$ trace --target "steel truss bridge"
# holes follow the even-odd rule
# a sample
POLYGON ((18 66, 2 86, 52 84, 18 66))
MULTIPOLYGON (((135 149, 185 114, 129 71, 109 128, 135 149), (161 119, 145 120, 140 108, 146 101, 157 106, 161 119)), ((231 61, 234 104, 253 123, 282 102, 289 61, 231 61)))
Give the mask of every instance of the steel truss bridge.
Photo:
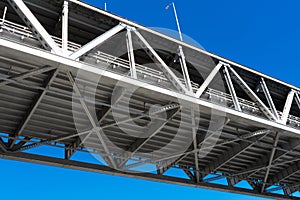
POLYGON ((84 3, 76 0, 0 0, 0 94, 0 158, 130 177, 183 185, 278 199, 298 199, 292 194, 300 190, 300 98, 300 89, 231 61, 213 54, 84 3), (80 160, 76 154, 86 155, 91 154, 99 157, 99 163, 80 160), (59 150, 56 156, 50 156, 39 150, 44 146, 59 150), (138 172, 142 165, 154 166, 156 170, 138 172), (171 170, 183 171, 186 176, 173 175, 167 174, 171 170), (241 181, 249 183, 249 187, 237 186, 241 181), (220 179, 227 180, 226 184, 216 184, 220 179))

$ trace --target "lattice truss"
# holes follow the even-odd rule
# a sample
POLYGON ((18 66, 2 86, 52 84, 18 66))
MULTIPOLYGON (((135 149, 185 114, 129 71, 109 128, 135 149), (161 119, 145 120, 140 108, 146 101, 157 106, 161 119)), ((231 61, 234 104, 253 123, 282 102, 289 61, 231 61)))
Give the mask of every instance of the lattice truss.
POLYGON ((299 110, 300 106, 299 89, 240 65, 134 23, 75 0, 63 1, 21 0, 1 0, 0 42, 0 156, 4 158, 139 178, 151 180, 275 198, 292 198, 293 193, 299 191, 300 163, 300 120, 299 110), (98 156, 102 163, 93 163, 80 160, 76 154, 84 155, 88 153, 98 156), (158 169, 154 172, 136 173, 138 166, 151 165, 158 169), (47 155, 40 150, 44 145, 58 152, 56 156, 47 155), (247 182, 250 188, 238 187, 240 181, 247 182), (177 170, 177 175, 167 174, 171 170, 177 170), (134 128, 132 122, 145 128, 134 128), (226 180, 226 184, 216 184, 220 180, 226 180), (185 176, 179 176, 180 172, 184 172, 185 176), (148 137, 139 137, 142 133, 148 137), (133 93, 130 88, 137 88, 133 93), (93 78, 101 78, 95 82, 93 78), (130 115, 126 115, 127 109, 130 115), (163 151, 157 151, 166 147, 163 151))

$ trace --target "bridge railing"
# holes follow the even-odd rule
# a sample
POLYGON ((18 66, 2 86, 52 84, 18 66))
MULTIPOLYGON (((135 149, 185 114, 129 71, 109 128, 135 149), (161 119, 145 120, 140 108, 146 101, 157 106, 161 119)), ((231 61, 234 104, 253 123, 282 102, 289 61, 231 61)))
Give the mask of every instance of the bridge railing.
MULTIPOLYGON (((95 60, 97 66, 101 66, 106 65, 111 68, 114 72, 119 73, 117 72, 130 76, 130 64, 128 60, 118 57, 99 51, 95 53, 90 53, 86 56, 95 60)), ((6 20, 0 18, 0 36, 7 37, 11 38, 8 35, 14 35, 14 38, 19 38, 19 41, 22 41, 26 43, 31 44, 32 40, 38 42, 38 40, 29 28, 25 26, 6 20), (26 42, 25 39, 30 39, 26 42)), ((157 85, 166 88, 170 89, 170 84, 168 80, 161 71, 157 70, 152 67, 136 64, 136 69, 139 80, 157 85)), ((206 100, 210 100, 211 96, 220 99, 220 105, 224 105, 224 101, 226 107, 234 109, 234 104, 231 95, 214 89, 209 88, 204 92, 203 99, 206 100)), ((246 100, 247 99, 238 98, 238 101, 241 107, 242 111, 255 116, 263 117, 264 116, 260 109, 254 102, 246 100)), ((300 118, 289 114, 288 119, 288 126, 298 127, 300 123, 300 118)), ((68 41, 68 50, 70 54, 75 51, 82 47, 81 45, 68 41)), ((62 39, 54 36, 51 36, 58 46, 62 48, 62 39)), ((195 93, 198 90, 200 86, 198 83, 191 81, 192 88, 195 93)), ((185 86, 185 80, 181 77, 178 78, 185 86)), ((279 116, 281 117, 283 112, 277 111, 279 116)), ((217 104, 219 102, 213 102, 217 104)))

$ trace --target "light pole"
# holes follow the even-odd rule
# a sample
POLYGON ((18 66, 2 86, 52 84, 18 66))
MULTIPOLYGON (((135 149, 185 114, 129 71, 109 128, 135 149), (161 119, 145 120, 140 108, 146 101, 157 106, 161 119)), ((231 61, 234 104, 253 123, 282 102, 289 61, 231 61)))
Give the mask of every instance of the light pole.
MULTIPOLYGON (((186 85, 187 88, 191 96, 192 94, 193 96, 193 90, 190 79, 188 71, 185 57, 182 46, 180 44, 178 50, 179 51, 180 61, 181 66, 183 73, 184 78, 186 85)), ((171 5, 173 8, 175 17, 178 30, 179 34, 180 40, 183 41, 183 38, 180 26, 176 9, 175 4, 173 1, 172 3, 168 4, 165 8, 167 11, 171 5)))
POLYGON ((181 42, 182 40, 183 42, 183 38, 179 22, 177 13, 175 5, 175 3, 173 2, 171 3, 164 8, 167 10, 168 10, 171 5, 173 8, 175 17, 178 30, 181 42))

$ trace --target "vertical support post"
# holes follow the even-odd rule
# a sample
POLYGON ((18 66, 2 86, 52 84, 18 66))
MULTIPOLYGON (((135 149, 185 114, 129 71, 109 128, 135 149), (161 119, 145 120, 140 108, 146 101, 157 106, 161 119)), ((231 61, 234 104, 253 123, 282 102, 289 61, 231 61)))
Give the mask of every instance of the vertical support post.
POLYGON ((267 99, 269 105, 271 109, 271 110, 276 118, 277 118, 278 121, 279 117, 279 116, 276 108, 273 101, 268 88, 265 82, 263 76, 261 79, 261 83, 260 81, 262 88, 262 89, 267 99))
POLYGON ((193 146, 195 151, 194 155, 195 163, 195 169, 194 173, 196 181, 196 183, 199 183, 200 181, 199 164, 198 156, 198 152, 196 150, 198 149, 197 142, 197 133, 196 129, 195 118, 194 110, 192 107, 191 112, 192 125, 193 141, 193 146))
POLYGON ((4 10, 1 24, 3 25, 5 21, 7 11, 7 7, 5 5, 4 10))
POLYGON ((232 97, 234 105, 236 110, 241 111, 241 108, 239 103, 238 98, 231 79, 227 66, 224 66, 224 74, 227 85, 229 89, 229 91, 232 97))
POLYGON ((64 1, 63 5, 62 14, 62 46, 63 54, 66 56, 68 52, 68 21, 69 9, 69 5, 68 1, 64 1))
POLYGON ((288 95, 286 100, 283 112, 281 119, 281 120, 283 124, 287 124, 287 122, 290 111, 292 104, 294 98, 295 92, 294 90, 291 90, 288 95))
POLYGON ((186 84, 186 88, 189 89, 187 90, 193 94, 193 89, 192 87, 190 78, 187 67, 186 60, 183 50, 182 46, 180 44, 178 51, 179 49, 180 62, 184 78, 186 84))
POLYGON ((129 29, 127 29, 126 39, 127 45, 128 55, 130 67, 131 77, 137 79, 137 75, 135 61, 133 46, 131 30, 129 29))

